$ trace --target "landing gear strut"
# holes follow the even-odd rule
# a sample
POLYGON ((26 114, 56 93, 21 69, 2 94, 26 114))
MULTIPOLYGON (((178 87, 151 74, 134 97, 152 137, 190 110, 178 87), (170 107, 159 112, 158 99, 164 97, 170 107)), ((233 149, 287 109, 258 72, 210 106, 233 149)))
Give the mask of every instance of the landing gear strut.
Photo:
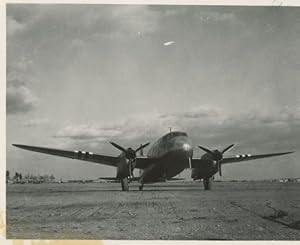
POLYGON ((207 177, 209 178, 205 178, 203 179, 204 189, 207 190, 211 190, 213 178, 211 177, 207 177))
POLYGON ((122 191, 129 191, 128 178, 126 177, 122 179, 121 180, 122 191))

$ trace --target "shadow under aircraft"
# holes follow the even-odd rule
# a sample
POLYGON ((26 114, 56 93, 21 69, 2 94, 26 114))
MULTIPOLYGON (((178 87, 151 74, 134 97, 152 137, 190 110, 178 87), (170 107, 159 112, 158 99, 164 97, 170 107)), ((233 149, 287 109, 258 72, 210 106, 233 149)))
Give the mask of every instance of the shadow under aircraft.
POLYGON ((191 140, 185 132, 174 131, 165 135, 152 144, 146 156, 143 156, 143 149, 151 143, 146 143, 135 149, 131 148, 125 148, 113 142, 110 142, 113 146, 120 150, 121 154, 117 156, 102 155, 84 151, 71 151, 17 144, 12 145, 27 150, 74 159, 103 164, 116 167, 117 171, 116 180, 120 180, 123 191, 129 191, 129 181, 133 178, 133 169, 140 169, 140 176, 136 178, 139 182, 139 189, 142 190, 145 183, 151 183, 169 179, 177 175, 185 169, 189 168, 193 170, 191 177, 195 180, 199 179, 203 180, 205 190, 210 190, 215 174, 218 173, 222 177, 222 165, 225 164, 252 160, 283 155, 293 153, 292 151, 286 152, 266 154, 254 155, 247 154, 237 155, 233 157, 223 157, 224 153, 228 152, 234 145, 233 143, 222 150, 211 150, 202 146, 198 146, 206 153, 202 157, 198 158, 193 157, 193 148, 191 140), (136 155, 140 152, 139 156, 136 155))

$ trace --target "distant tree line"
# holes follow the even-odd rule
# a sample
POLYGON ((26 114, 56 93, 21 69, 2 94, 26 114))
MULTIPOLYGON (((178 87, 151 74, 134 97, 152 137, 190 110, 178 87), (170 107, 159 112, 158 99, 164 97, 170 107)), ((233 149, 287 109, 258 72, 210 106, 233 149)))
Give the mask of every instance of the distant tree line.
POLYGON ((6 172, 6 183, 10 182, 15 183, 48 183, 55 182, 55 178, 53 174, 49 174, 39 175, 41 174, 36 175, 30 174, 28 173, 23 176, 22 173, 18 173, 17 171, 13 177, 10 176, 10 173, 8 169, 6 172))

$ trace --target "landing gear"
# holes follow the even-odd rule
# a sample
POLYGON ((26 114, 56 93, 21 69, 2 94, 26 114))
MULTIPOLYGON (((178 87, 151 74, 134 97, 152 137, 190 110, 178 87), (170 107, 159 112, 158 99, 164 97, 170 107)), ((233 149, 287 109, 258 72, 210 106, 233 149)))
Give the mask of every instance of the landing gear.
POLYGON ((211 177, 207 177, 209 178, 205 178, 203 179, 204 189, 207 190, 211 190, 213 178, 211 177))
POLYGON ((122 179, 121 180, 122 191, 129 191, 128 178, 126 177, 122 179))
POLYGON ((145 185, 141 184, 139 187, 139 190, 142 191, 143 190, 143 186, 145 185))

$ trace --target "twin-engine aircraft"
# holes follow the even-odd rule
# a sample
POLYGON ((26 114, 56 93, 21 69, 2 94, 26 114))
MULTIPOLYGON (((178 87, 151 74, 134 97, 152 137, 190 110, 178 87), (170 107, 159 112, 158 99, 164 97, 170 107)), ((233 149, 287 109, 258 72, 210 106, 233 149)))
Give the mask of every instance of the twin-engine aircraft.
POLYGON ((206 153, 200 158, 193 158, 193 148, 192 143, 186 132, 176 132, 175 131, 167 134, 157 140, 151 147, 148 152, 147 156, 143 156, 143 149, 151 143, 147 143, 142 145, 136 149, 130 148, 125 148, 113 142, 109 142, 122 152, 119 156, 112 156, 95 154, 91 152, 79 151, 71 151, 16 144, 12 145, 27 150, 64 157, 86 161, 103 164, 116 167, 117 171, 116 179, 120 180, 123 191, 129 191, 129 182, 133 177, 133 169, 142 169, 140 176, 137 178, 139 182, 139 190, 142 190, 145 183, 152 183, 170 179, 178 174, 188 167, 192 169, 192 177, 194 180, 203 179, 204 187, 205 190, 210 190, 212 182, 216 173, 222 176, 222 165, 230 163, 246 161, 263 158, 283 155, 292 153, 291 151, 286 152, 256 155, 245 154, 232 157, 223 157, 223 154, 231 149, 234 145, 233 143, 221 151, 217 150, 210 150, 202 146, 198 146, 206 153), (136 155, 140 150, 140 156, 136 155))

